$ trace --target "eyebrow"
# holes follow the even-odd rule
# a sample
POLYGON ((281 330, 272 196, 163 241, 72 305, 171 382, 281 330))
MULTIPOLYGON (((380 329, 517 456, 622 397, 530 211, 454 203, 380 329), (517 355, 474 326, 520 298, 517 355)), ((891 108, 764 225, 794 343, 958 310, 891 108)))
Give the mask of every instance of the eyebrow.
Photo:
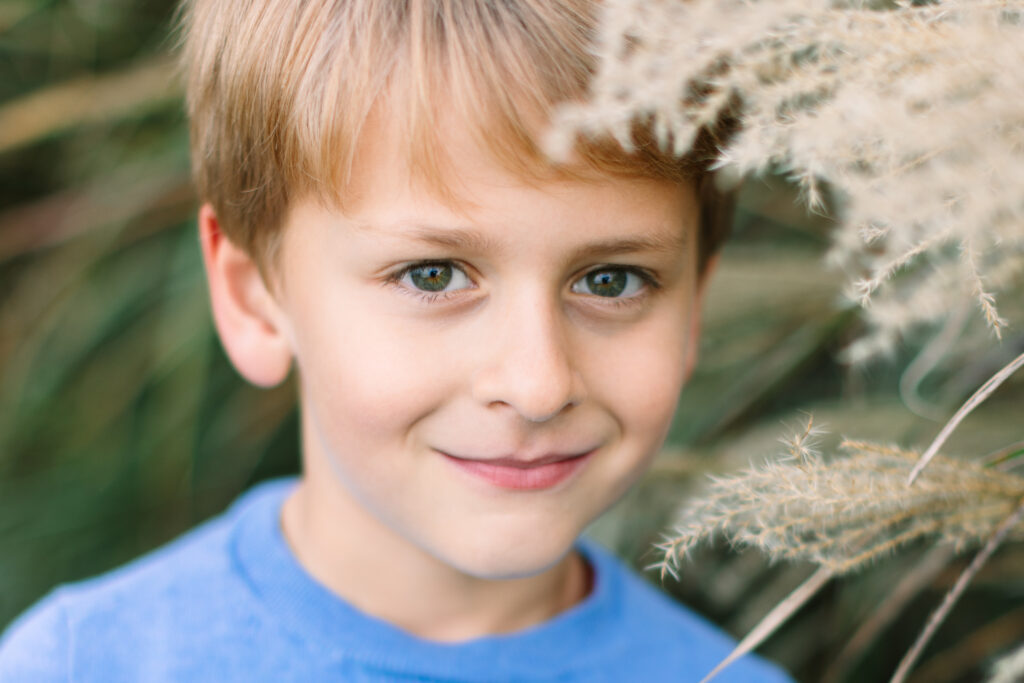
POLYGON ((484 252, 496 247, 495 241, 472 229, 464 228, 439 227, 434 225, 401 223, 392 225, 361 224, 357 226, 362 230, 382 232, 392 236, 415 241, 444 248, 475 252, 484 252))
POLYGON ((586 244, 576 252, 576 257, 582 259, 611 254, 624 254, 642 252, 669 253, 669 254, 686 253, 689 247, 681 229, 678 234, 641 236, 635 237, 612 238, 586 244))
MULTIPOLYGON (((443 248, 481 253, 498 248, 496 241, 474 230, 466 228, 454 228, 417 224, 400 224, 392 226, 380 226, 369 224, 363 224, 358 227, 367 230, 379 230, 395 236, 443 248)), ((683 230, 670 234, 660 234, 631 237, 615 237, 588 243, 579 248, 574 254, 575 259, 593 258, 604 255, 623 254, 642 252, 669 253, 687 253, 688 245, 683 230)))

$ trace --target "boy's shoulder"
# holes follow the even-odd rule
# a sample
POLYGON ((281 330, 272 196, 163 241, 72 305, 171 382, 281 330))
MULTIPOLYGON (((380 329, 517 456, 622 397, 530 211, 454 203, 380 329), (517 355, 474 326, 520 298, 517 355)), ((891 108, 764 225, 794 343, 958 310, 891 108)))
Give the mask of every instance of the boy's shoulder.
MULTIPOLYGON (((274 482, 250 491, 225 511, 167 544, 123 566, 99 576, 56 588, 12 623, 0 639, 0 681, 100 680, 97 672, 110 671, 110 680, 159 680, 148 673, 147 667, 166 667, 170 662, 150 655, 190 649, 188 640, 204 639, 214 648, 219 640, 236 640, 239 621, 251 603, 238 579, 231 546, 240 518, 280 493, 287 482, 274 482), (131 670, 124 669, 125 662, 133 662, 131 670)), ((185 680, 163 671, 168 680, 185 680)))
MULTIPOLYGON (((244 496, 229 511, 135 562, 98 578, 59 588, 15 622, 0 642, 0 681, 229 680, 576 680, 599 681, 644 680, 697 681, 733 648, 731 639, 654 588, 593 541, 581 540, 579 547, 594 568, 595 588, 584 601, 549 621, 521 632, 450 645, 424 641, 361 613, 334 597, 305 574, 291 555, 278 527, 278 513, 291 481, 265 483, 244 496)), ((773 667, 752 657, 731 666, 718 680, 775 683, 790 680, 773 667)))
MULTIPOLYGON (((584 541, 582 547, 599 574, 603 573, 606 580, 619 584, 615 591, 620 595, 621 611, 617 610, 616 626, 631 653, 624 661, 644 672, 643 680, 677 680, 696 681, 709 672, 732 651, 735 644, 732 638, 716 626, 671 598, 624 565, 618 558, 592 541, 584 541)), ((743 682, 781 683, 792 680, 775 666, 755 656, 748 655, 730 666, 715 679, 716 683, 743 682)))

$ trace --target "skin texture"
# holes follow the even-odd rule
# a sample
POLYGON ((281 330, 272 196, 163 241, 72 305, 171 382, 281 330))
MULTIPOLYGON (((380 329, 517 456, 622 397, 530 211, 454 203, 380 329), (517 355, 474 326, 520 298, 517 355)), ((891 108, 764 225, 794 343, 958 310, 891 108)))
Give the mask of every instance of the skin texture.
POLYGON ((584 526, 615 502, 644 471, 665 438, 679 393, 695 362, 701 288, 695 265, 696 201, 691 187, 660 181, 614 178, 526 182, 497 165, 451 120, 441 129, 452 161, 449 182, 463 200, 455 206, 436 197, 411 175, 397 133, 384 122, 369 126, 357 158, 357 181, 345 213, 307 198, 291 205, 268 287, 251 259, 224 237, 209 205, 200 211, 200 230, 215 320, 225 349, 242 375, 260 386, 282 382, 294 361, 300 378, 304 475, 281 514, 284 533, 301 564, 320 582, 357 607, 428 639, 451 641, 516 630, 549 618, 581 600, 589 590, 586 564, 569 548, 584 526), (570 478, 544 490, 508 490, 469 475, 441 453, 479 459, 587 453, 593 453, 570 478), (419 290, 408 266, 424 260, 451 267, 452 278, 442 294, 419 290), (604 269, 627 286, 619 296, 600 296, 587 286, 586 274, 604 269))

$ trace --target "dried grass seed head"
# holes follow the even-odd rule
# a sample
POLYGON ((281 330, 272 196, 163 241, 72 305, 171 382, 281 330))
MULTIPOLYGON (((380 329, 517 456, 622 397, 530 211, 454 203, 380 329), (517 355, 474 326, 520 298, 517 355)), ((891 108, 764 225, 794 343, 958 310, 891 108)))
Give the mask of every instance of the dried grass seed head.
POLYGON ((847 358, 857 362, 889 349, 907 327, 940 320, 969 298, 996 336, 1008 323, 997 310, 996 293, 1020 284, 1024 260, 1024 73, 1006 65, 1024 63, 1024 1, 954 0, 881 8, 881 3, 825 0, 609 0, 598 45, 601 61, 589 102, 565 107, 559 115, 563 144, 579 131, 609 131, 625 140, 633 120, 653 120, 660 136, 682 150, 694 141, 696 132, 727 106, 735 110, 742 132, 722 148, 719 163, 749 174, 779 167, 790 170, 811 206, 820 205, 820 184, 826 182, 838 192, 841 214, 829 260, 853 273, 849 299, 861 303, 874 332, 848 349, 847 358))
MULTIPOLYGON (((737 474, 712 479, 705 493, 686 502, 679 510, 674 533, 658 546, 665 553, 663 561, 655 566, 665 574, 676 574, 681 559, 696 545, 718 533, 735 545, 756 547, 773 560, 809 560, 837 573, 851 572, 905 545, 921 539, 930 539, 962 549, 983 542, 1024 501, 1024 477, 987 468, 966 461, 940 456, 935 458, 911 489, 906 486, 906 478, 920 455, 892 446, 846 441, 842 446, 851 453, 831 460, 813 456, 772 461, 737 474)), ((1016 528, 1010 536, 1024 539, 1024 528, 1016 528)))

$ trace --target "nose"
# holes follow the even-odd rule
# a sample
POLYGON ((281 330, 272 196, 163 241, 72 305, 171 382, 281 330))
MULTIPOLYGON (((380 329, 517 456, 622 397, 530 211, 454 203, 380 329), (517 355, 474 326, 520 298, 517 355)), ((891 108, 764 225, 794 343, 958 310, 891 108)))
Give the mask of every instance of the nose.
POLYGON ((547 301, 541 296, 523 298, 495 314, 501 317, 490 326, 491 332, 484 358, 473 377, 473 393, 476 400, 491 408, 504 406, 530 422, 548 421, 583 401, 586 396, 583 379, 578 371, 568 337, 567 322, 557 302, 547 301))

